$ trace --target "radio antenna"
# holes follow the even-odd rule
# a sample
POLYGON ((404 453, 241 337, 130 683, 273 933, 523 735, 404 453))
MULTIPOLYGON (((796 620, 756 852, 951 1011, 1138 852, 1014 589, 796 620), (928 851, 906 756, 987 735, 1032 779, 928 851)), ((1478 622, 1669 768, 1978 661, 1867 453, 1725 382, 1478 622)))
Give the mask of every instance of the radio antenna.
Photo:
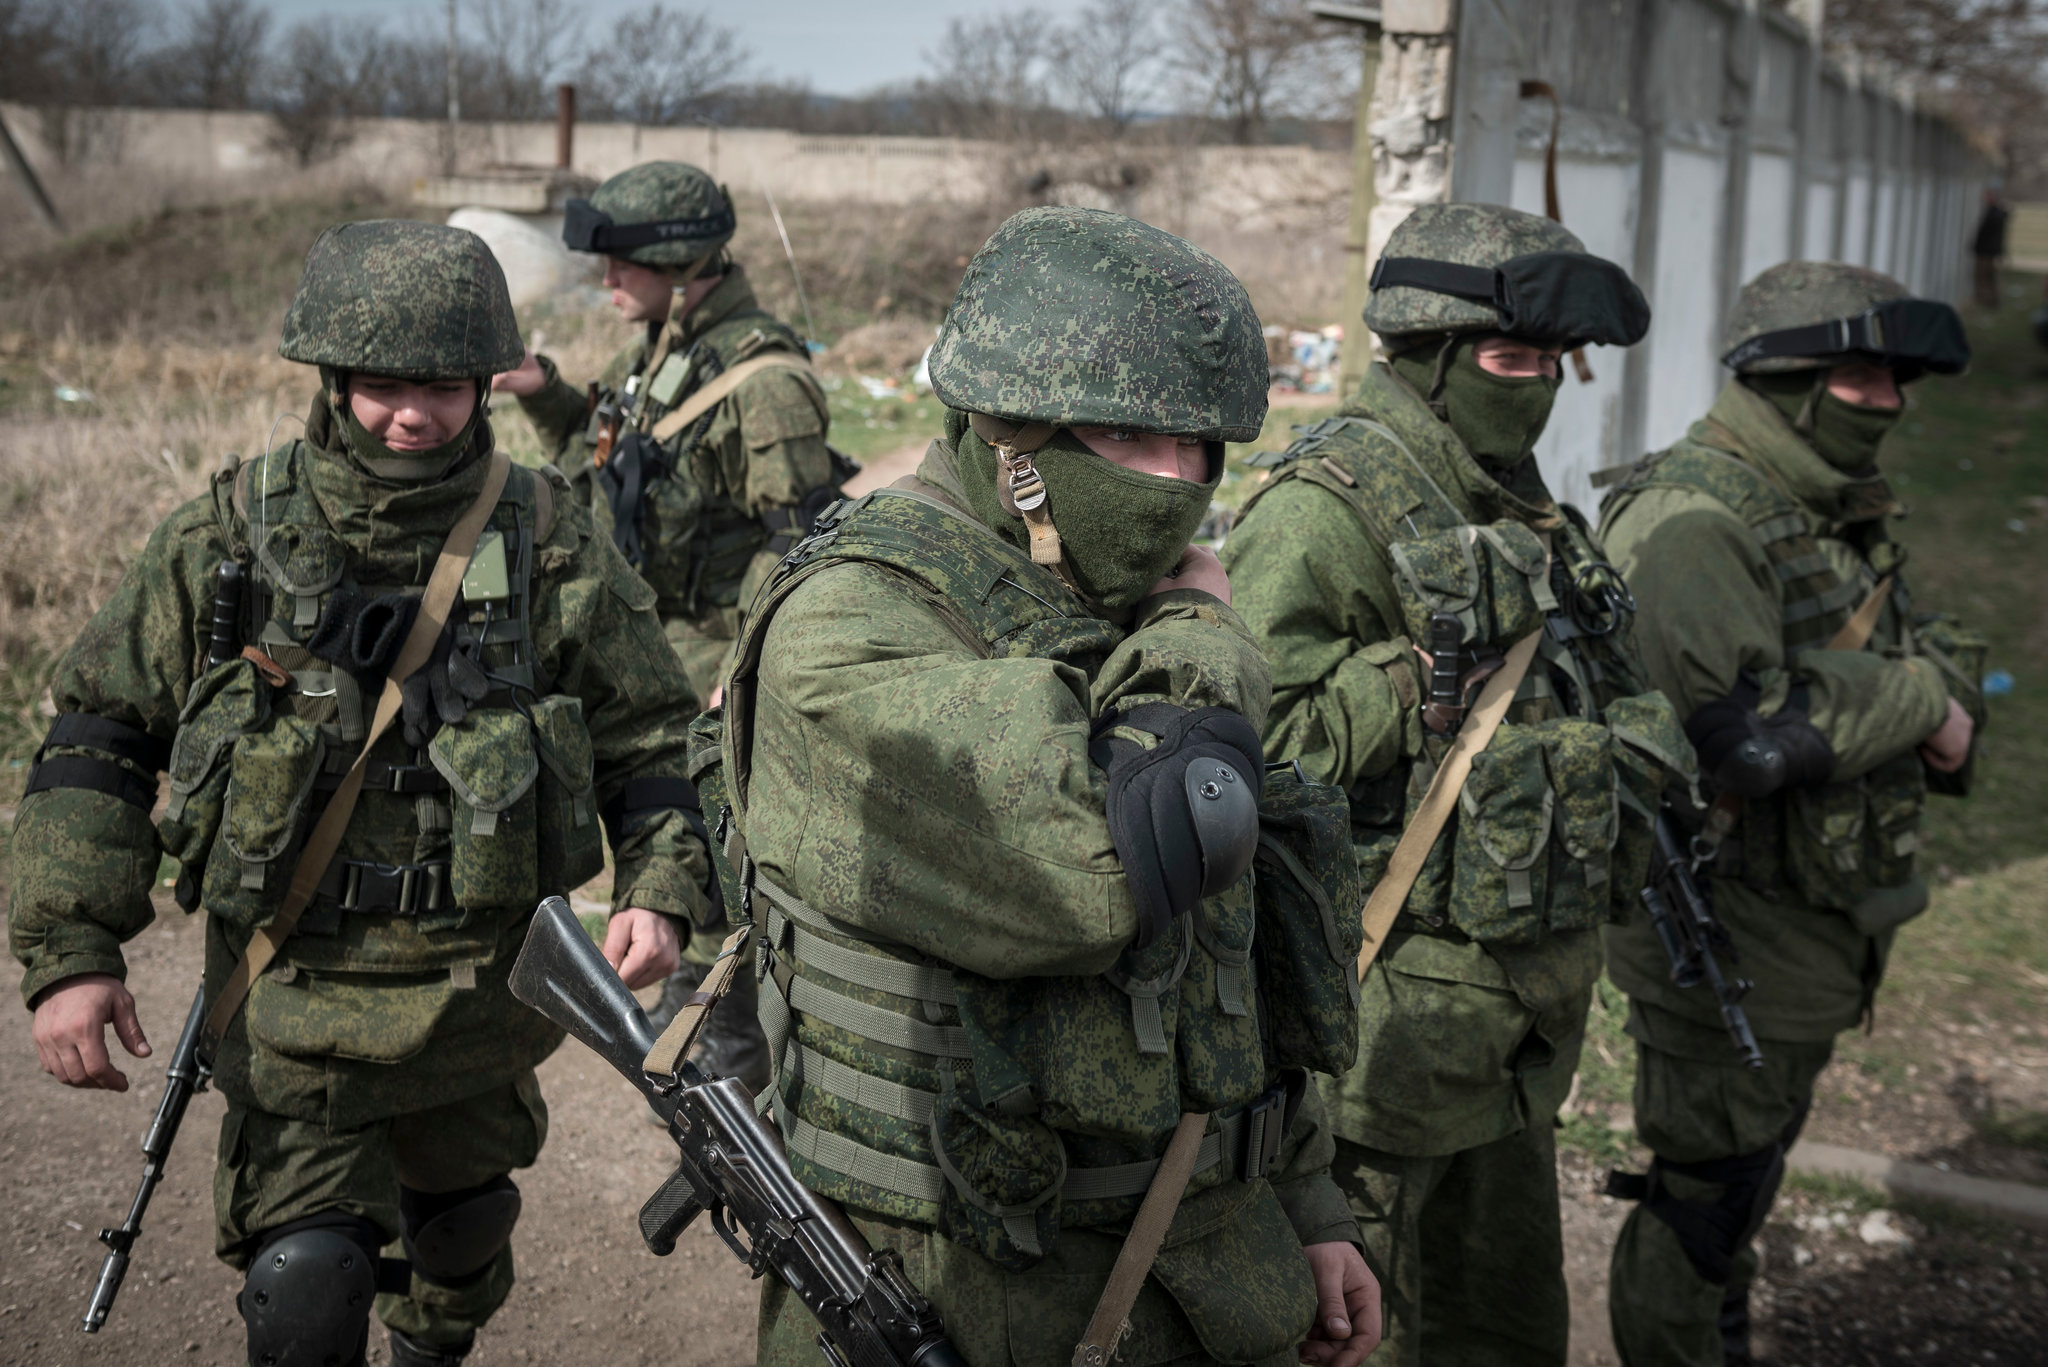
POLYGON ((763 191, 795 282, 797 297, 805 319, 807 343, 816 339, 816 332, 790 239, 772 191, 764 185, 763 191))

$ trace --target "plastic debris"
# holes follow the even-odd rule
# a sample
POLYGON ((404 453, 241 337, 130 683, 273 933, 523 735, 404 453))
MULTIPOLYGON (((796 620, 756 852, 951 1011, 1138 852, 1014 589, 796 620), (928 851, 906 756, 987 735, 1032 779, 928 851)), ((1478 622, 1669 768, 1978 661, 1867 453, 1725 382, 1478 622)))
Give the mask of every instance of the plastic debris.
POLYGON ((1984 675, 1981 682, 1982 693, 1987 697, 2003 697, 2011 694, 2015 686, 2014 676, 2007 670, 2000 669, 1991 671, 1984 675))
POLYGON ((1290 329, 1280 325, 1268 325, 1263 329, 1266 341, 1270 382, 1274 387, 1314 394, 1331 393, 1339 383, 1344 328, 1342 324, 1332 324, 1317 330, 1290 329))
POLYGON ((2013 518, 2007 520, 2006 525, 2007 530, 2016 534, 2024 534, 2028 529, 2027 523, 2023 519, 2013 518))
POLYGON ((53 390, 53 396, 60 402, 68 403, 91 402, 95 397, 91 391, 66 385, 58 385, 53 390))
POLYGON ((903 389, 903 382, 895 376, 872 376, 864 375, 857 377, 857 382, 868 397, 878 400, 900 397, 903 389))
POLYGON ((1910 1235, 1893 1223, 1894 1217, 1890 1210, 1878 1209, 1865 1214, 1858 1228, 1858 1236, 1863 1243, 1874 1246, 1891 1246, 1910 1245, 1912 1240, 1910 1235))

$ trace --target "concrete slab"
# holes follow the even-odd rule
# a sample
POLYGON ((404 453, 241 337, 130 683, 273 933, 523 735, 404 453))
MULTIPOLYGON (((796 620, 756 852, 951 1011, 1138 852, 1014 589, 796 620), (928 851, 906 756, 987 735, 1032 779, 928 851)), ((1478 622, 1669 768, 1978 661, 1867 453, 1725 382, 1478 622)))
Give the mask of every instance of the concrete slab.
POLYGON ((2048 1188, 2013 1182, 1974 1177, 1841 1146, 1802 1140, 1788 1153, 1788 1166, 1795 1171, 1847 1178, 1883 1188, 1893 1194, 1959 1206, 2035 1228, 2048 1229, 2048 1188))

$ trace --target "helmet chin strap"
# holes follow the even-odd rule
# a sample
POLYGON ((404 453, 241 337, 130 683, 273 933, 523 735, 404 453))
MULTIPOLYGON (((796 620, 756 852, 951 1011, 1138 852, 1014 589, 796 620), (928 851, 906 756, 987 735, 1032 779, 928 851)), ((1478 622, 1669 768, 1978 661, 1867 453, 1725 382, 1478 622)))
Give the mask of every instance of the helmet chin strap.
POLYGON ((1062 544, 1047 503, 1047 489, 1031 458, 1059 429, 1048 423, 1017 424, 985 414, 970 414, 972 430, 996 451, 1002 472, 997 484, 999 498, 1005 511, 1024 520, 1029 537, 1031 558, 1035 564, 1057 569, 1062 560, 1062 544))

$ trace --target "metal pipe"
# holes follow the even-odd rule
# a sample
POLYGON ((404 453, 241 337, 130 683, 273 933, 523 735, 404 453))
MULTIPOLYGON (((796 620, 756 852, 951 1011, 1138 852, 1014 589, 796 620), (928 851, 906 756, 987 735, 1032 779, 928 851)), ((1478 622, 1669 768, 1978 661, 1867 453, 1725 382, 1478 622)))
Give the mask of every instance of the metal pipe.
POLYGON ((572 165, 574 134, 576 115, 576 87, 569 83, 560 83, 556 88, 556 168, 567 171, 572 165))

